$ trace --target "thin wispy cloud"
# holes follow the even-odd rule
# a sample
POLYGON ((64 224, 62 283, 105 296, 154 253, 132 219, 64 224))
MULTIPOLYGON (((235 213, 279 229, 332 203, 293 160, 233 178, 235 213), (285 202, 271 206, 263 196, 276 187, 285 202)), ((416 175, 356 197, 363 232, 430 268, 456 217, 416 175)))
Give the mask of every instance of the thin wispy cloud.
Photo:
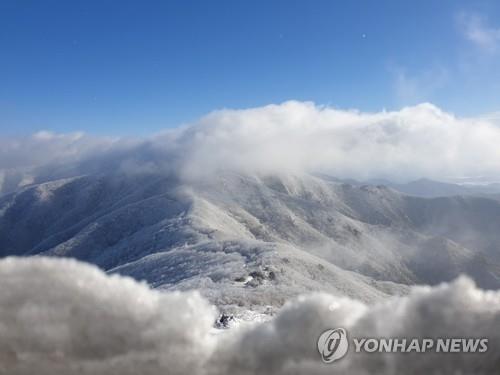
POLYGON ((484 16, 478 14, 462 12, 458 16, 458 22, 464 36, 468 41, 472 43, 480 49, 486 52, 492 53, 498 51, 500 46, 500 27, 495 25, 491 25, 484 16))
POLYGON ((444 87, 447 83, 449 79, 449 72, 445 67, 441 66, 432 67, 420 72, 414 73, 403 67, 399 66, 391 66, 389 69, 393 76, 393 89, 398 103, 406 105, 419 103, 431 100, 436 91, 444 87))

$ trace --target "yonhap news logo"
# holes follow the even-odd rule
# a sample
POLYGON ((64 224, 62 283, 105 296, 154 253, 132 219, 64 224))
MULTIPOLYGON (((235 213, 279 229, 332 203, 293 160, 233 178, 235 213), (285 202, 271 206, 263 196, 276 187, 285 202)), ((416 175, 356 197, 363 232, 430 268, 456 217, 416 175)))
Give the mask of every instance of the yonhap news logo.
POLYGON ((347 353, 349 345, 346 330, 342 328, 338 328, 334 329, 329 329, 322 333, 318 340, 317 346, 322 358, 323 362, 327 363, 331 363, 343 357, 347 353))
MULTIPOLYGON (((354 353, 427 353, 431 352, 436 353, 485 353, 488 349, 488 338, 363 338, 353 337, 354 353)), ((324 331, 319 337, 317 343, 317 347, 323 362, 328 363, 332 363, 342 358, 347 354, 350 344, 347 331, 343 328, 335 328, 324 331)))

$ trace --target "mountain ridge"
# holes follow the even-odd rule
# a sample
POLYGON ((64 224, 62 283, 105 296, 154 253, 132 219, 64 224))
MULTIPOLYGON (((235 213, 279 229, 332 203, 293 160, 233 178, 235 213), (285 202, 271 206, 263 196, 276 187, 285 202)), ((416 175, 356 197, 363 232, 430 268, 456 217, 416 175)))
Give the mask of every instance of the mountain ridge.
POLYGON ((307 291, 320 290, 373 302, 393 294, 404 294, 412 284, 434 284, 452 279, 463 273, 469 274, 481 287, 500 288, 500 267, 495 265, 500 257, 495 246, 498 234, 488 223, 500 216, 500 202, 484 197, 447 197, 427 199, 406 195, 384 186, 356 186, 328 181, 311 175, 249 175, 227 172, 210 179, 185 182, 173 176, 161 174, 126 175, 117 173, 88 175, 30 186, 0 198, 0 255, 43 255, 72 257, 95 264, 111 273, 119 273, 145 280, 158 289, 199 289, 216 304, 236 311, 248 308, 264 311, 280 306, 287 299, 307 291))

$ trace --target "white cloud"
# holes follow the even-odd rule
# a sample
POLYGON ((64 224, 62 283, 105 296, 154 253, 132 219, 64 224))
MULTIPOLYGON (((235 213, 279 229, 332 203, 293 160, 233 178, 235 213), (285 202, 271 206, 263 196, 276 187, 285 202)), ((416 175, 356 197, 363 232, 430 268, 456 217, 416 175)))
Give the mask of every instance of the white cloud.
POLYGON ((481 116, 481 119, 485 120, 493 124, 498 127, 500 127, 500 111, 498 112, 494 112, 485 114, 481 116))
POLYGON ((10 138, 0 138, 0 169, 11 169, 30 168, 51 163, 69 163, 83 158, 96 152, 101 152, 113 143, 112 139, 92 137, 79 133, 58 134, 46 131, 39 131, 28 137, 10 138))
POLYGON ((79 135, 37 135, 23 139, 0 139, 0 167, 5 191, 18 185, 22 181, 34 181, 77 174, 117 171, 132 173, 147 173, 160 170, 190 178, 207 177, 222 169, 231 169, 244 172, 267 172, 272 173, 314 171, 326 172, 341 177, 367 178, 382 177, 400 180, 424 177, 439 178, 446 176, 481 175, 496 179, 500 171, 500 128, 486 118, 459 118, 430 104, 423 104, 391 112, 366 113, 340 110, 307 102, 288 101, 282 104, 242 110, 227 110, 215 111, 186 128, 171 130, 147 139, 105 139, 79 135))
POLYGON ((495 27, 489 26, 484 18, 477 14, 462 13, 458 15, 458 20, 464 34, 465 38, 483 50, 489 52, 496 52, 500 44, 500 27, 495 27))
POLYGON ((159 293, 130 279, 118 276, 108 276, 95 267, 72 260, 35 258, 6 258, 0 262, 0 373, 17 374, 177 374, 368 374, 497 373, 500 359, 500 292, 486 292, 478 289, 466 278, 442 286, 414 288, 408 297, 393 298, 375 306, 368 306, 360 302, 324 294, 315 294, 290 301, 271 321, 238 328, 214 335, 212 327, 216 314, 213 308, 195 292, 185 293, 159 293), (387 337, 485 337, 490 340, 487 354, 356 354, 352 352, 335 364, 324 366, 316 350, 316 341, 321 332, 331 327, 344 327, 352 336, 387 337))
POLYGON ((500 140, 500 129, 483 120, 458 118, 430 104, 423 104, 393 112, 363 113, 316 106, 312 103, 292 102, 245 110, 226 110, 214 112, 204 118, 187 133, 181 148, 186 153, 183 159, 183 172, 195 175, 210 174, 218 168, 231 168, 239 170, 257 170, 266 172, 295 171, 323 171, 342 177, 368 178, 381 176, 396 179, 418 178, 423 176, 436 178, 452 175, 465 175, 473 173, 487 175, 500 173, 500 149, 496 146, 500 140))

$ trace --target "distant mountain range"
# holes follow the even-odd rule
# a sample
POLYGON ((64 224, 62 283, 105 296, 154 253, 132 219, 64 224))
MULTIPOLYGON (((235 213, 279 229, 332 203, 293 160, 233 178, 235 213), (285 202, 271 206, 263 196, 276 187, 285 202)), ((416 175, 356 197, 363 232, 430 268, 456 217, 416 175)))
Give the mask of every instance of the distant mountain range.
POLYGON ((463 184, 444 182, 423 178, 405 183, 396 183, 383 179, 373 179, 365 181, 360 181, 352 179, 342 179, 322 174, 317 174, 317 177, 327 180, 337 182, 350 184, 354 186, 373 185, 380 185, 388 187, 408 195, 431 198, 436 197, 466 195, 500 195, 500 183, 489 183, 475 184, 471 183, 463 184))

